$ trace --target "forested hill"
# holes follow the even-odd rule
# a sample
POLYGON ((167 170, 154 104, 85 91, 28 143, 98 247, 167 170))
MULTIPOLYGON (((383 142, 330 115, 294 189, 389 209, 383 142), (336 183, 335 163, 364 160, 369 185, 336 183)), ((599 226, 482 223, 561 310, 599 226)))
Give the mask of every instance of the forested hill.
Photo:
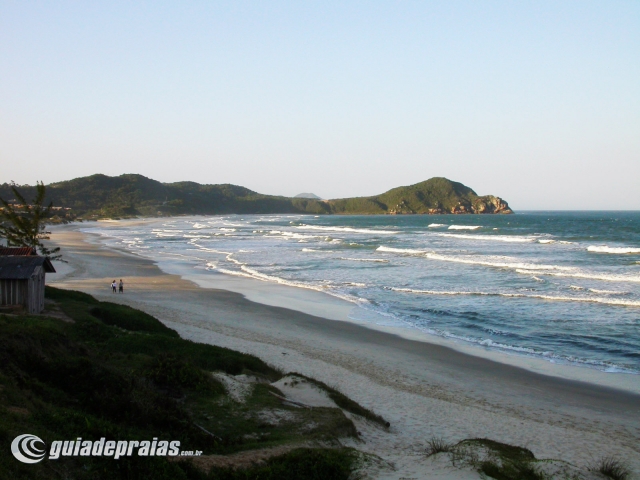
MULTIPOLYGON (((471 189, 460 183, 438 177, 410 186, 396 188, 380 195, 323 201, 315 199, 263 195, 243 187, 229 184, 205 185, 192 182, 162 183, 140 175, 128 174, 115 177, 98 174, 47 185, 47 203, 51 200, 57 209, 55 213, 62 219, 147 216, 166 216, 188 214, 310 213, 316 214, 410 214, 467 213, 512 213, 507 203, 498 197, 490 196, 479 196, 471 189)), ((15 199, 9 184, 5 183, 0 186, 0 197, 12 203, 15 199)), ((28 201, 35 196, 35 186, 17 186, 28 201)))

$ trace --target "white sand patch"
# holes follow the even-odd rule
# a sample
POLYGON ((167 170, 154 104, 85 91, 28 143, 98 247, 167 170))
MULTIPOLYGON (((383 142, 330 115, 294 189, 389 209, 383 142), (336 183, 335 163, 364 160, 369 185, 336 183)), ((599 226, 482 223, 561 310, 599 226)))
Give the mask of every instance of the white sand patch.
POLYGON ((223 384, 229 396, 235 401, 240 403, 244 403, 253 390, 253 385, 256 381, 255 377, 252 377, 244 375, 233 376, 222 372, 213 372, 212 375, 223 384))
POLYGON ((275 426, 285 423, 291 423, 296 421, 297 417, 296 413, 289 411, 277 409, 265 409, 255 413, 255 416, 264 422, 270 425, 275 426))
POLYGON ((277 388, 289 399, 309 407, 324 407, 337 408, 337 406, 324 390, 303 378, 293 375, 288 375, 271 384, 277 388))

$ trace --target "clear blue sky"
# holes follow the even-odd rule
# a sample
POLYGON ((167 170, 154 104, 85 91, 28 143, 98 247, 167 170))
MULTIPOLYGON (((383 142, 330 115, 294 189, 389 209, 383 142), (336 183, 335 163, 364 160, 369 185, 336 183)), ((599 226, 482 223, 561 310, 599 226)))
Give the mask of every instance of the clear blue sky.
POLYGON ((516 209, 640 209, 640 1, 515 1, 221 2, 25 2, 0 0, 0 182, 53 182, 96 173, 112 175, 138 173, 163 181, 191 180, 206 183, 235 183, 263 193, 291 195, 310 191, 327 198, 374 194, 441 175, 468 184, 480 194, 500 194, 516 209))

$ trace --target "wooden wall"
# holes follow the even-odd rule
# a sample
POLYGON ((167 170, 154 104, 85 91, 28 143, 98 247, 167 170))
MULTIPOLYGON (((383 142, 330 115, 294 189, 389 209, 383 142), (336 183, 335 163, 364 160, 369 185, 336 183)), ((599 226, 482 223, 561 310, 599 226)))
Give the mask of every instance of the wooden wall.
POLYGON ((44 307, 44 296, 45 274, 43 267, 37 267, 34 272, 34 273, 29 281, 29 286, 27 310, 31 313, 39 313, 43 311, 44 307))
POLYGON ((28 313, 41 313, 44 308, 44 297, 45 273, 43 267, 37 267, 30 279, 24 280, 0 280, 0 305, 4 306, 15 305, 20 305, 24 306, 28 313))
POLYGON ((29 280, 0 280, 0 305, 25 305, 25 301, 28 296, 28 284, 29 280))

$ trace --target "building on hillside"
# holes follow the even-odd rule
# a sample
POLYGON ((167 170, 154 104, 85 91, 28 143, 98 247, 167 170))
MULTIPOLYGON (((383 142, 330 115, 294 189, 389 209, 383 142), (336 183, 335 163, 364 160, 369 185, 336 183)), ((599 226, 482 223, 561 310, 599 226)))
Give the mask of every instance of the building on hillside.
MULTIPOLYGON (((45 273, 56 273, 50 260, 46 257, 35 255, 31 253, 19 255, 0 255, 0 307, 22 307, 29 313, 34 314, 41 313, 44 308, 45 273)), ((14 251, 23 249, 10 249, 14 251)), ((2 251, 8 250, 3 247, 2 251)))

